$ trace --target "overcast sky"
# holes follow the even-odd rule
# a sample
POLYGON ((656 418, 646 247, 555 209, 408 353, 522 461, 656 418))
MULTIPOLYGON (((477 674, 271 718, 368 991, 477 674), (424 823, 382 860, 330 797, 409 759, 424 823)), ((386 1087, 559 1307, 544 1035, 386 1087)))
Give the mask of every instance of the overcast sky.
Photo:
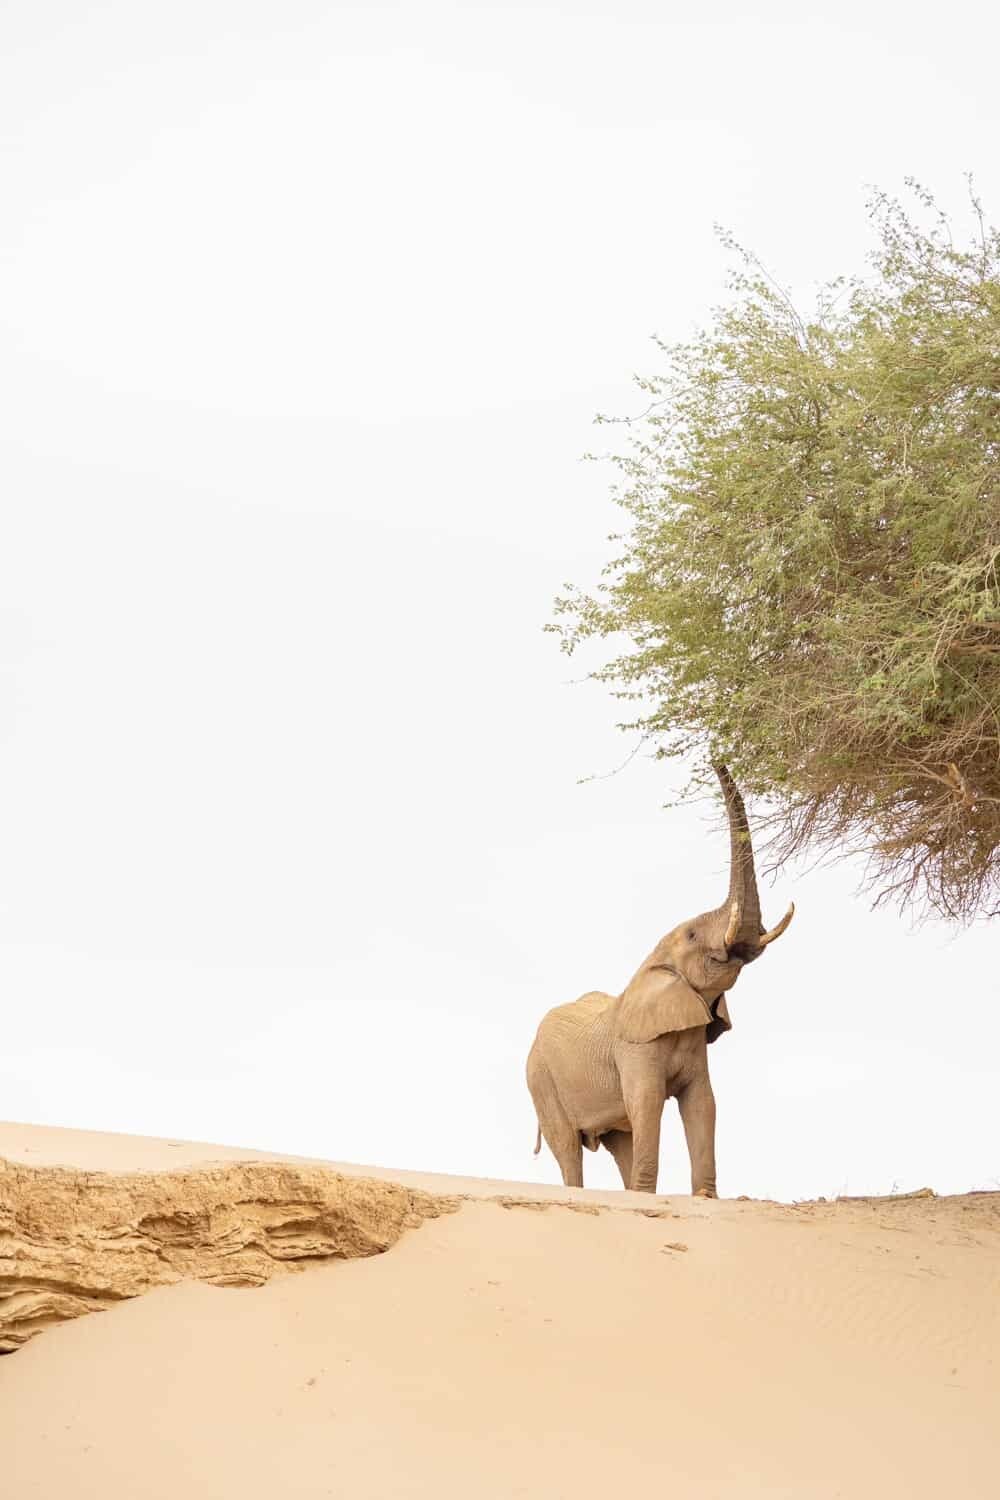
MULTIPOLYGON (((659 368, 651 336, 688 337, 721 295, 726 267, 712 224, 734 229, 803 300, 824 277, 864 268, 866 188, 916 174, 962 215, 965 171, 973 170, 991 218, 999 217, 997 24, 983 4, 841 4, 818 20, 799 4, 684 6, 628 0, 520 4, 185 0, 167 5, 6 0, 0 8, 0 519, 0 1117, 200 1139, 386 1165, 558 1182, 554 1159, 531 1156, 536 1126, 522 1064, 544 1010, 592 988, 619 989, 665 929, 722 899, 727 840, 713 805, 663 809, 685 772, 637 758, 621 775, 579 784, 627 756, 613 700, 541 632, 562 582, 593 583, 609 554, 611 472, 579 458, 609 441, 592 414, 640 409, 632 375, 659 368)), ((794 1197, 930 1186, 952 1191, 1000 1184, 1000 1022, 995 931, 911 927, 855 895, 857 871, 800 869, 763 892, 766 921, 797 900, 796 922, 730 997, 735 1029, 712 1048, 721 1192, 794 1197)), ((660 1190, 688 1191, 688 1167, 675 1107, 668 1106, 660 1190)), ((618 1182, 604 1152, 584 1160, 589 1185, 618 1182)))

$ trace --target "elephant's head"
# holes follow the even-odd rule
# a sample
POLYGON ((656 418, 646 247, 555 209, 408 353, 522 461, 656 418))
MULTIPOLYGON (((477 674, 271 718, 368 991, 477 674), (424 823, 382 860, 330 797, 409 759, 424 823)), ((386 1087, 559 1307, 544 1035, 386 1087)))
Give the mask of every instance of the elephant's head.
POLYGON ((730 872, 728 893, 723 905, 680 924, 662 938, 625 989, 619 1009, 618 1034, 631 1041, 646 1041, 671 1031, 706 1025, 709 1042, 731 1027, 724 994, 734 984, 744 965, 757 959, 767 946, 785 931, 794 913, 794 904, 774 928, 765 932, 761 919, 751 839, 743 800, 725 765, 715 765, 728 816, 730 835, 730 872))

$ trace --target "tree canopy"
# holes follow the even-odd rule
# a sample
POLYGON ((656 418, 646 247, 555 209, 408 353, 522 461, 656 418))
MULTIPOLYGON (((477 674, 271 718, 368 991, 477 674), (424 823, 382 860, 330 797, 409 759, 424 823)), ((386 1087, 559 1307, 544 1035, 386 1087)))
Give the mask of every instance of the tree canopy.
POLYGON ((868 205, 877 241, 868 274, 829 284, 805 317, 755 258, 724 237, 736 260, 728 300, 698 337, 682 346, 659 345, 665 368, 639 383, 651 400, 643 416, 629 420, 614 497, 629 519, 597 590, 587 593, 568 585, 552 626, 568 652, 589 637, 607 638, 614 653, 594 674, 633 706, 625 728, 645 734, 661 755, 724 760, 747 792, 766 798, 770 856, 775 865, 802 851, 867 854, 874 897, 963 920, 1000 911, 1000 235, 987 224, 970 186, 971 231, 963 244, 926 191, 911 181, 912 207, 879 192, 868 205))

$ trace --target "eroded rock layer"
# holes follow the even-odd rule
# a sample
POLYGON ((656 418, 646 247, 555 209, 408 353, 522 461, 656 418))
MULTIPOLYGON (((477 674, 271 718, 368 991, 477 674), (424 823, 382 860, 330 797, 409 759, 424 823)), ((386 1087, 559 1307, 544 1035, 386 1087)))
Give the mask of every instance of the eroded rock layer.
POLYGON ((0 1160, 0 1353, 12 1352, 37 1333, 54 1324, 183 1279, 198 1279, 219 1286, 257 1287, 275 1274, 297 1271, 317 1262, 377 1254, 392 1246, 406 1229, 458 1207, 459 1199, 434 1196, 390 1182, 342 1175, 323 1168, 264 1162, 243 1162, 159 1173, 111 1174, 50 1167, 32 1168, 0 1160))

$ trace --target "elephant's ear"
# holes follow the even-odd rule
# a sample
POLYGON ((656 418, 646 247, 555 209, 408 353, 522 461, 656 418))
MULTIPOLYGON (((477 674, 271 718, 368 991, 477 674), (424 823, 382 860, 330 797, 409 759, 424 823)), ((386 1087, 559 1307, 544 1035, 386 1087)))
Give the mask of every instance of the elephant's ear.
POLYGON ((726 1031, 732 1029, 732 1024, 729 1014, 724 993, 711 1005, 712 1019, 707 1028, 707 1043, 713 1042, 726 1031))
POLYGON ((666 1033, 707 1026, 712 1019, 708 1006, 693 988, 677 973, 661 966, 650 965, 641 969, 630 982, 618 1004, 615 1029, 617 1037, 627 1042, 644 1043, 666 1033))

